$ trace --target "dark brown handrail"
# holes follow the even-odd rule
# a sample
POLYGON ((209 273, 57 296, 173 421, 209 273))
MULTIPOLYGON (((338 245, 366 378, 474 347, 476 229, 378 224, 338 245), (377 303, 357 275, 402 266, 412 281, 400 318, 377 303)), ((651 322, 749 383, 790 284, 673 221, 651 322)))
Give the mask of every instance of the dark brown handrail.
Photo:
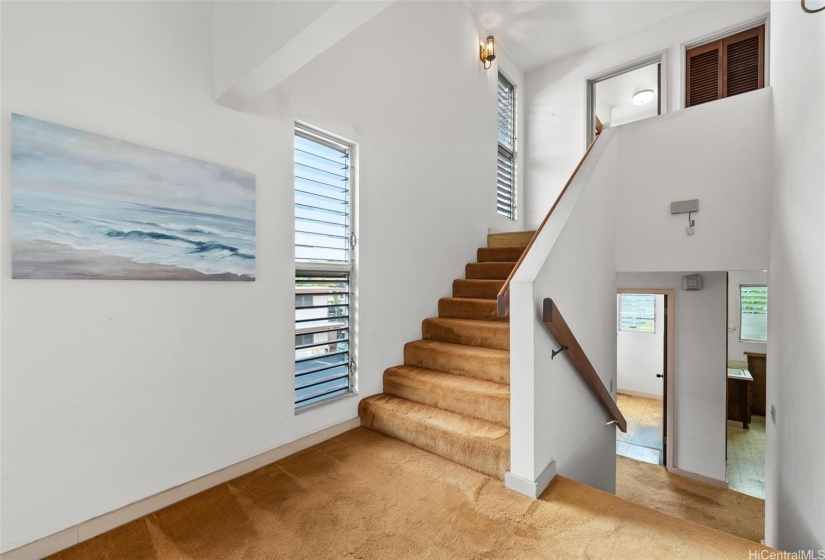
POLYGON ((545 298, 543 304, 543 321, 552 335, 567 353, 570 360, 605 411, 616 424, 622 432, 627 432, 627 423, 612 396, 603 383, 553 301, 549 298, 545 298))
POLYGON ((540 225, 534 233, 530 241, 506 280, 503 286, 497 295, 497 313, 498 317, 505 317, 509 315, 510 289, 510 283, 516 272, 521 265, 526 255, 530 249, 561 199, 564 195, 570 185, 589 154, 599 136, 601 131, 598 127, 594 139, 591 143, 549 211, 540 225))

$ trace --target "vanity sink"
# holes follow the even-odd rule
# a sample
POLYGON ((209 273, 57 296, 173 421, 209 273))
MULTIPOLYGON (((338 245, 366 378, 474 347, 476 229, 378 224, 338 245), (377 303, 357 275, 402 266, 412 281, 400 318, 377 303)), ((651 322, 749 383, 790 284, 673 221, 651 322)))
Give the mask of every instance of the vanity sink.
POLYGON ((753 377, 748 370, 741 369, 727 368, 727 377, 730 379, 736 379, 749 381, 753 381, 753 377))

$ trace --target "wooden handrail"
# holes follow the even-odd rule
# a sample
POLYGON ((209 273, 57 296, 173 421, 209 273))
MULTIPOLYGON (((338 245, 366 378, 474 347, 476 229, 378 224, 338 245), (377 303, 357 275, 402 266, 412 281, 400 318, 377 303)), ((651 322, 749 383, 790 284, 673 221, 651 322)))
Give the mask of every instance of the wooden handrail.
POLYGON ((510 284, 512 279, 522 263, 526 255, 530 250, 533 244, 562 198, 589 154, 599 136, 601 130, 597 128, 596 135, 571 175, 566 184, 552 206, 540 225, 536 230, 526 248, 516 263, 501 289, 497 295, 497 313, 498 317, 505 317, 509 315, 510 292, 510 284))
POLYGON ((616 424, 622 432, 627 433, 627 423, 612 396, 603 383, 553 301, 549 297, 543 300, 543 321, 552 335, 567 353, 570 360, 586 384, 608 415, 616 424))

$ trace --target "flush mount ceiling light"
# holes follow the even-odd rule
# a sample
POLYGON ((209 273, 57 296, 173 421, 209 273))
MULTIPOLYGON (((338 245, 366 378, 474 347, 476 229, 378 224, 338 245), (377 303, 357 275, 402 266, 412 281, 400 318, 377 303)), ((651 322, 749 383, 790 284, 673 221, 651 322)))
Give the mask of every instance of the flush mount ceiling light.
POLYGON ((807 13, 814 13, 819 12, 825 10, 825 2, 822 0, 801 0, 802 10, 807 13))
POLYGON ((632 100, 634 105, 643 105, 649 103, 654 97, 654 91, 651 89, 646 89, 637 92, 634 94, 632 100))
POLYGON ((480 58, 484 65, 484 69, 490 69, 492 62, 496 57, 495 50, 495 39, 491 34, 486 40, 480 47, 480 58))

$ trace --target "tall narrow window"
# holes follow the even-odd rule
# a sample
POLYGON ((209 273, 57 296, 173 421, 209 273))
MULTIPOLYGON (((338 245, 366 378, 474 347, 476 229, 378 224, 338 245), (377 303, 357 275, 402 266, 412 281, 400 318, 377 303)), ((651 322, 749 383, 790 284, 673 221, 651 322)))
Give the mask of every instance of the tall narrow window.
POLYGON ((296 126, 294 151, 295 213, 295 405, 297 409, 352 392, 355 366, 353 355, 352 319, 350 314, 355 238, 352 231, 352 204, 350 147, 307 128, 296 126))
POLYGON ((514 87, 505 77, 499 74, 497 99, 498 109, 498 145, 497 168, 497 213, 511 219, 516 219, 516 120, 515 92, 514 87))
POLYGON ((711 101, 759 89, 764 87, 764 68, 765 64, 764 49, 764 37, 765 25, 757 27, 708 43, 686 50, 686 108, 711 101))
POLYGON ((740 288, 740 340, 754 342, 767 342, 767 337, 768 289, 767 286, 748 286, 742 285, 740 288))

